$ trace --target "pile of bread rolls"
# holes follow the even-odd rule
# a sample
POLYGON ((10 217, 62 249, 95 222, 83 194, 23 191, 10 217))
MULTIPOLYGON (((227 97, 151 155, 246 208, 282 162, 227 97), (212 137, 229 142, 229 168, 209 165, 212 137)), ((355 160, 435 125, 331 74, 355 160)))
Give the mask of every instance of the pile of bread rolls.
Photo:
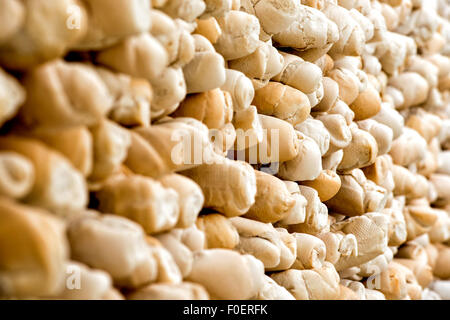
POLYGON ((0 0, 0 299, 192 299, 383 300, 450 299, 450 0, 0 0))

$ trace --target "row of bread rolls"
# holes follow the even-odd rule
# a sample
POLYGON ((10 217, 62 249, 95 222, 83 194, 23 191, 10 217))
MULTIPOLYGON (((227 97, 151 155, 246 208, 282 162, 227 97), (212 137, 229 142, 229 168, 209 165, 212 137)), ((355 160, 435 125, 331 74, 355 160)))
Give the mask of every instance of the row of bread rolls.
POLYGON ((0 0, 0 298, 79 299, 450 299, 450 251, 450 119, 450 29, 448 1, 297 0, 61 0, 51 5, 35 0, 0 0))

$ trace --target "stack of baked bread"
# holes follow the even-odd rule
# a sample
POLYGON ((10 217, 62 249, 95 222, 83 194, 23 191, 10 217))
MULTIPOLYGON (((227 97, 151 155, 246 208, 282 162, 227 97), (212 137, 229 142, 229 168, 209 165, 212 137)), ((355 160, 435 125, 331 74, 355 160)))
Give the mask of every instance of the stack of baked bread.
POLYGON ((450 1, 441 0, 0 0, 0 298, 10 299, 450 299, 450 1))

